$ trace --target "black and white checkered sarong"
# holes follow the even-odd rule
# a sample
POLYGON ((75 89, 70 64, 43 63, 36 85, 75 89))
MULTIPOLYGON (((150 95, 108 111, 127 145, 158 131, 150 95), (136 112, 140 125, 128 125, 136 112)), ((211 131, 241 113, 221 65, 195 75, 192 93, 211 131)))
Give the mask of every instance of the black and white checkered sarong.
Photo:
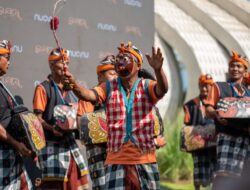
POLYGON ((241 176, 243 169, 245 161, 250 159, 250 142, 248 137, 234 137, 229 135, 223 134, 218 134, 217 143, 217 161, 216 174, 221 174, 219 173, 240 176, 241 176))
POLYGON ((105 168, 104 163, 106 159, 106 143, 101 143, 103 144, 91 145, 86 145, 86 154, 88 161, 88 167, 90 175, 92 182, 92 189, 95 190, 105 190, 105 168))
POLYGON ((214 171, 216 162, 216 154, 215 150, 211 149, 204 149, 206 150, 202 150, 195 152, 192 153, 194 168, 193 174, 194 182, 195 185, 201 185, 206 186, 210 184, 213 178, 214 171))
MULTIPOLYGON (((155 163, 151 163, 147 164, 141 164, 135 165, 137 170, 142 190, 160 190, 160 182, 158 169, 158 165, 155 163)), ((124 185, 125 179, 125 174, 124 165, 107 165, 106 168, 106 175, 105 179, 106 183, 106 190, 124 190, 125 188, 125 183, 124 185)))
POLYGON ((23 172, 24 172, 27 184, 28 184, 28 189, 30 190, 34 189, 31 183, 31 181, 24 168, 22 161, 22 159, 13 148, 8 145, 1 142, 0 145, 0 189, 3 190, 16 190, 20 189, 21 183, 21 176, 23 172))
POLYGON ((42 149, 38 156, 39 160, 40 168, 41 166, 43 180, 50 180, 50 179, 63 181, 67 181, 67 175, 70 164, 71 155, 76 163, 78 168, 79 173, 83 176, 89 173, 83 157, 81 154, 80 150, 75 140, 71 135, 70 137, 66 137, 65 141, 61 143, 58 143, 46 142, 46 147, 42 149))

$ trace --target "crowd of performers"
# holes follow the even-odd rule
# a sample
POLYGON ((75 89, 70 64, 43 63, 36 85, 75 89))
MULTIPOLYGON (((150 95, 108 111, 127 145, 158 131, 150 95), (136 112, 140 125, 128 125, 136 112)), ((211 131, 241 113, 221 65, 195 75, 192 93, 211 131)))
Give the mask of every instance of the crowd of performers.
MULTIPOLYGON (((214 124, 216 129, 216 145, 212 147, 198 150, 192 152, 194 167, 193 178, 194 176, 194 185, 196 190, 199 190, 201 186, 207 186, 212 184, 212 190, 230 190, 236 189, 247 190, 250 186, 249 180, 250 168, 250 138, 249 121, 245 127, 242 126, 246 124, 241 124, 240 120, 231 121, 221 117, 218 113, 217 109, 219 106, 218 102, 224 98, 234 97, 237 101, 242 98, 250 96, 249 79, 249 74, 247 71, 249 65, 248 61, 239 54, 233 51, 228 66, 228 77, 226 82, 215 82, 210 74, 204 74, 200 76, 198 82, 200 93, 197 97, 184 104, 184 110, 185 114, 184 121, 185 125, 190 126, 203 126, 205 127, 211 124, 214 124)), ((245 107, 241 111, 246 113, 249 108, 245 107)))
MULTIPOLYGON (((89 182, 94 190, 160 190, 160 181, 155 148, 164 146, 166 142, 162 136, 155 135, 155 116, 153 112, 155 105, 168 91, 168 82, 163 70, 163 57, 160 49, 152 48, 152 55, 146 55, 147 61, 154 71, 155 78, 142 68, 144 62, 142 52, 130 42, 127 44, 120 43, 117 55, 109 55, 102 60, 96 69, 98 83, 92 90, 79 85, 69 68, 69 51, 63 48, 56 48, 51 51, 48 57, 50 72, 47 78, 35 88, 33 103, 33 111, 39 120, 44 130, 46 145, 35 157, 42 174, 41 182, 34 187, 24 167, 22 157, 34 157, 33 152, 23 143, 13 138, 8 128, 11 123, 12 115, 16 102, 11 93, 0 80, 0 189, 26 190, 33 189, 50 190, 54 189, 63 190, 85 190, 90 189, 89 182), (81 139, 86 148, 87 164, 85 162, 76 139, 78 135, 74 133, 65 133, 56 126, 53 110, 56 105, 69 105, 77 107, 77 120, 79 125, 84 114, 93 112, 101 109, 105 110, 107 126, 107 142, 93 144, 81 139)), ((192 152, 194 164, 194 185, 196 190, 203 186, 213 184, 213 190, 232 189, 247 189, 249 183, 246 176, 250 173, 250 163, 249 128, 241 128, 230 125, 229 121, 221 118, 216 110, 218 101, 226 97, 234 97, 239 98, 250 95, 250 78, 247 74, 248 62, 234 51, 228 66, 228 82, 215 82, 210 74, 202 74, 198 80, 200 93, 197 97, 187 102, 184 106, 185 117, 183 122, 187 126, 206 126, 210 124, 216 125, 217 141, 217 146, 199 150, 192 152)), ((0 76, 6 75, 10 62, 11 50, 10 41, 4 40, 0 42, 0 76)))
MULTIPOLYGON (((69 70, 69 52, 62 48, 56 48, 51 51, 48 57, 50 72, 47 78, 37 86, 34 93, 33 104, 34 112, 38 118, 44 130, 46 145, 35 157, 42 173, 42 179, 38 187, 33 187, 22 162, 21 157, 30 157, 32 153, 23 142, 20 142, 13 138, 7 129, 10 124, 15 101, 11 93, 2 82, 0 83, 1 97, 0 136, 1 140, 0 163, 0 189, 55 189, 72 190, 89 189, 89 175, 92 182, 92 189, 160 189, 160 183, 156 155, 156 148, 165 145, 164 137, 154 135, 154 117, 152 109, 159 99, 163 97, 168 89, 168 82, 162 68, 163 58, 160 49, 152 48, 152 55, 146 55, 148 62, 155 72, 156 79, 142 70, 143 58, 141 51, 130 43, 126 45, 122 43, 118 49, 118 54, 107 56, 97 67, 98 85, 90 90, 78 84, 69 70), (86 144, 88 165, 84 160, 76 140, 76 135, 72 133, 65 133, 56 126, 53 112, 54 106, 61 105, 78 105, 78 121, 83 114, 105 107, 106 112, 108 136, 106 143, 96 144, 86 144)), ((10 63, 11 49, 9 41, 3 40, 0 44, 0 70, 1 76, 6 74, 10 63)))

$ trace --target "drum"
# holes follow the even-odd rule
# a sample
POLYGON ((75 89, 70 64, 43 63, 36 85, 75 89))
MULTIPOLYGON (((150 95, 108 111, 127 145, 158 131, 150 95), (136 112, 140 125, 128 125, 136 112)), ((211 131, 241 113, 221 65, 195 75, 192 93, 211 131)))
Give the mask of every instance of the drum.
POLYGON ((218 103, 217 104, 217 111, 220 117, 225 119, 228 120, 229 125, 236 127, 249 127, 250 119, 250 97, 244 97, 240 98, 232 97, 228 97, 226 98, 220 99, 218 103))
POLYGON ((66 132, 72 132, 76 130, 77 128, 77 123, 76 119, 77 115, 77 104, 74 104, 70 105, 58 105, 54 107, 54 111, 53 116, 54 116, 55 124, 61 131, 66 132))
POLYGON ((16 140, 24 143, 30 150, 36 154, 43 148, 44 148, 46 144, 45 139, 43 128, 39 120, 36 115, 31 112, 27 110, 25 111, 13 114, 11 120, 10 124, 8 125, 7 130, 16 140))
POLYGON ((211 148, 216 146, 216 142, 217 138, 215 129, 215 125, 211 124, 204 126, 199 125, 195 126, 184 126, 181 130, 181 141, 180 146, 182 151, 187 152, 191 152, 203 149, 211 148))
MULTIPOLYGON (((86 145, 95 144, 106 143, 107 141, 107 133, 108 129, 107 126, 105 109, 103 108, 102 108, 98 110, 84 115, 83 115, 80 120, 80 138, 86 145)), ((158 108, 154 107, 153 110, 155 124, 154 127, 154 132, 155 136, 162 135, 163 135, 164 129, 163 123, 161 117, 159 113, 158 108)))

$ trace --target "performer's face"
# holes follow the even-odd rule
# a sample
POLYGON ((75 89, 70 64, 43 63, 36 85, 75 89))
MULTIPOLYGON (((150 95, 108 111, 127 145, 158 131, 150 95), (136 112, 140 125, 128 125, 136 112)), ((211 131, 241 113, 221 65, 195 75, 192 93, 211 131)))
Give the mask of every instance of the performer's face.
POLYGON ((229 65, 229 76, 230 80, 235 81, 239 81, 237 80, 243 79, 244 75, 246 71, 246 69, 244 65, 239 62, 234 62, 230 64, 229 65))
POLYGON ((60 59, 60 61, 58 61, 51 63, 50 64, 52 73, 56 74, 58 76, 63 77, 65 71, 69 69, 68 68, 69 62, 65 62, 63 65, 63 63, 60 59))
POLYGON ((116 56, 115 69, 118 75, 122 78, 129 78, 137 73, 140 68, 140 67, 137 63, 136 59, 132 54, 128 53, 120 53, 116 56))
POLYGON ((0 55, 0 76, 2 76, 7 73, 10 62, 9 63, 10 55, 8 54, 2 54, 4 55, 0 55))
POLYGON ((106 81, 107 80, 111 81, 112 80, 116 78, 117 78, 117 74, 115 70, 111 69, 112 70, 108 70, 103 72, 99 74, 98 75, 98 82, 101 83, 106 81))
POLYGON ((208 95, 212 87, 210 84, 200 84, 199 87, 200 92, 200 96, 203 98, 207 98, 208 95))

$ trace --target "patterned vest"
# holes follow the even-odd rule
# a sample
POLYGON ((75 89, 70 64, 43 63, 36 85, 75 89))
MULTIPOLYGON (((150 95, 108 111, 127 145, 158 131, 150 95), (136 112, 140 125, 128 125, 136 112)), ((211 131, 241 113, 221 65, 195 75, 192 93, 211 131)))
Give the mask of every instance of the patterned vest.
POLYGON ((190 115, 190 119, 188 123, 186 125, 192 126, 195 125, 201 125, 206 126, 204 125, 212 124, 214 123, 213 119, 210 119, 203 115, 201 108, 201 106, 205 106, 203 105, 199 105, 202 104, 202 103, 199 96, 187 102, 185 105, 186 106, 188 110, 190 115), (198 101, 198 105, 196 101, 196 99, 198 101))
MULTIPOLYGON (((53 111, 54 107, 57 105, 62 105, 63 103, 62 99, 60 98, 59 93, 56 93, 54 86, 54 84, 50 81, 46 80, 41 83, 41 84, 44 88, 46 92, 47 98, 48 101, 44 113, 43 111, 42 117, 46 122, 52 125, 54 124, 53 111)), ((44 129, 45 135, 47 141, 59 142, 63 140, 66 137, 56 137, 51 131, 44 129)), ((78 101, 77 97, 76 97, 72 91, 68 91, 68 92, 64 100, 68 103, 74 103, 78 101)))
POLYGON ((127 99, 125 91, 122 86, 120 78, 117 79, 105 84, 109 85, 107 92, 108 96, 106 104, 106 108, 108 129, 108 151, 112 151, 116 152, 119 150, 123 143, 127 143, 129 139, 136 145, 144 152, 155 149, 153 141, 154 131, 154 122, 152 110, 153 104, 148 95, 147 90, 146 80, 142 79, 137 79, 134 85, 131 93, 129 99, 127 99))
MULTIPOLYGON (((191 100, 184 105, 187 107, 190 114, 190 120, 188 124, 189 125, 204 125, 206 124, 205 117, 204 117, 200 108, 199 103, 198 106, 193 98, 192 100, 191 100)), ((199 100, 200 102, 200 97, 199 100)))

